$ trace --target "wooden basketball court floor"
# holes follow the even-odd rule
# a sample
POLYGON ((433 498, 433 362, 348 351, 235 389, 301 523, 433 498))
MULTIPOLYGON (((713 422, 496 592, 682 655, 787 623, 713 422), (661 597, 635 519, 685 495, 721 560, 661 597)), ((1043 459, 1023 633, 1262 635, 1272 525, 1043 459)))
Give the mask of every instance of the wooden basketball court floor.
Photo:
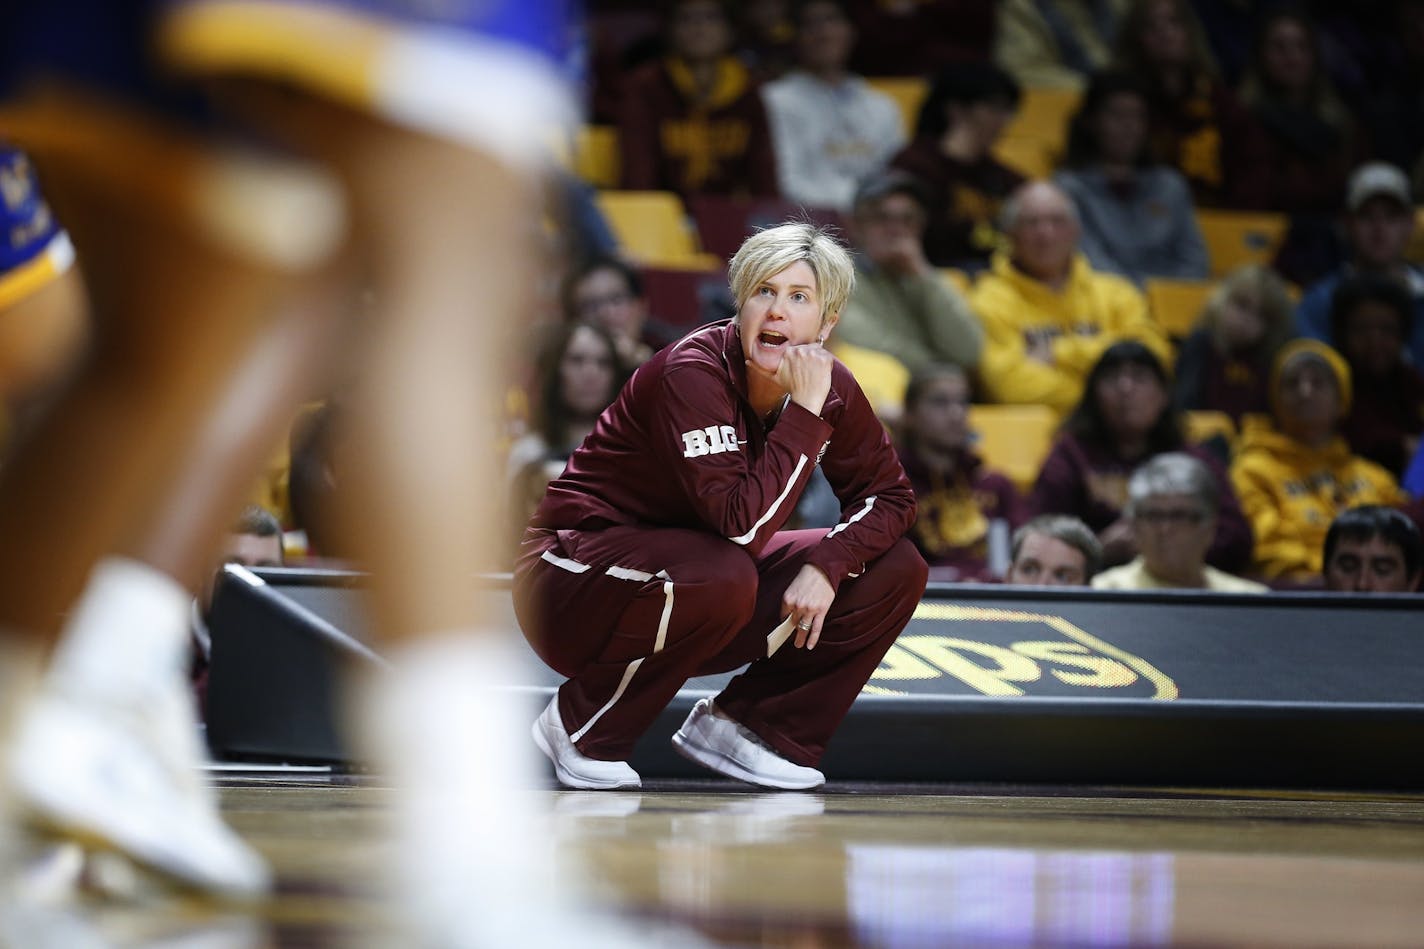
MULTIPOLYGON (((889 785, 830 783, 818 793, 762 793, 732 781, 652 781, 640 792, 570 792, 547 786, 527 789, 552 813, 552 847, 587 863, 602 901, 633 920, 690 926, 714 945, 814 949, 837 947, 1077 946, 1424 946, 1424 794, 966 785, 889 785)), ((399 945, 376 936, 389 908, 376 884, 388 853, 378 830, 392 794, 377 777, 295 772, 220 773, 224 814, 271 861, 278 875, 278 895, 266 905, 237 913, 166 899, 127 907, 85 908, 84 921, 102 945, 205 949, 278 946, 399 945)))

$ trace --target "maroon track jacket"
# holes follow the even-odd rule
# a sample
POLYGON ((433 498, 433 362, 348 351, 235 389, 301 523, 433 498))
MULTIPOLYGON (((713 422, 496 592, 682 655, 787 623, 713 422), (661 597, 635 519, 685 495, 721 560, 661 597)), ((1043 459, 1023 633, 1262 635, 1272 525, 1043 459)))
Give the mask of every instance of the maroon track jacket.
POLYGON ((891 547, 915 520, 914 494, 884 429, 848 368, 836 362, 830 391, 820 417, 791 402, 768 431, 748 400, 745 362, 738 325, 733 321, 705 326, 664 349, 639 368, 549 489, 531 522, 532 529, 593 530, 616 525, 702 529, 724 537, 757 555, 773 534, 785 526, 818 462, 842 505, 842 521, 828 532, 807 560, 825 573, 834 588, 891 547))

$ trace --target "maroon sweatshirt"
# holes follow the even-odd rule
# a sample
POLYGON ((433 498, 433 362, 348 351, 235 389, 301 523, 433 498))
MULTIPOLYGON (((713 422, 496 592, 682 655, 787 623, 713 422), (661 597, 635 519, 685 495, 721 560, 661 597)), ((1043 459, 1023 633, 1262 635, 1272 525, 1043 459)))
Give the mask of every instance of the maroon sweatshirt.
POLYGON ((748 400, 745 362, 738 325, 733 320, 705 326, 662 350, 641 366, 569 461, 563 475, 551 483, 530 524, 533 529, 595 530, 619 524, 702 529, 727 538, 755 556, 794 514, 796 503, 818 463, 841 502, 844 519, 826 535, 807 560, 826 573, 833 587, 890 548, 915 521, 915 496, 883 427, 848 369, 836 362, 830 392, 819 417, 790 401, 768 430, 748 400))
POLYGON ((648 65, 627 78, 619 125, 622 184, 624 188, 674 191, 684 198, 699 193, 761 196, 775 196, 778 192, 775 158, 768 122, 759 91, 744 67, 728 56, 719 64, 717 81, 707 101, 694 101, 691 74, 681 61, 672 58, 648 65))

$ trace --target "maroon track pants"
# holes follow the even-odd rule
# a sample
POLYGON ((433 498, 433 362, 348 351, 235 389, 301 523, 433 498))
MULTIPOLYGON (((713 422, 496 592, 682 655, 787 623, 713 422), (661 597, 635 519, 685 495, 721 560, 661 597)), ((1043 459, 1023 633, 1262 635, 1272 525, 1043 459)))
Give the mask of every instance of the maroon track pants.
POLYGON ((858 577, 842 580, 814 650, 797 649, 792 638, 767 658, 767 635, 783 620, 781 598, 813 547, 825 536, 825 529, 780 532, 755 559, 743 548, 707 532, 672 528, 615 527, 596 531, 530 532, 523 543, 515 570, 514 603, 521 626, 538 656, 569 680, 559 689, 559 712, 578 749, 589 758, 626 761, 637 741, 688 678, 749 666, 715 698, 718 706, 793 762, 814 767, 847 710, 915 609, 926 585, 927 567, 914 547, 902 538, 858 577))

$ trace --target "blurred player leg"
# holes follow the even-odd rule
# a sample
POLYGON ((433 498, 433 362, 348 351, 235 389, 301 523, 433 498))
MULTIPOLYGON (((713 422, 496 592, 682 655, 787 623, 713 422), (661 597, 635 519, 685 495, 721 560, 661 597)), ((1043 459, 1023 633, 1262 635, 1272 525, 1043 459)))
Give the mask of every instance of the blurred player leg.
MULTIPOLYGON (((405 914, 417 938, 434 945, 637 944, 622 933, 602 940, 584 916, 569 911, 572 889, 552 882, 551 863, 524 778, 534 754, 526 739, 527 713, 501 688, 511 680, 502 656, 512 630, 491 630, 475 604, 472 575, 496 540, 494 422, 506 331, 518 331, 532 266, 522 237, 538 226, 530 172, 501 139, 542 135, 541 114, 522 94, 526 67, 511 79, 496 68, 483 83, 445 83, 429 69, 464 61, 448 30, 436 30, 431 45, 416 52, 401 45, 394 58, 419 81, 373 103, 353 102, 352 89, 370 91, 338 69, 316 77, 284 77, 333 100, 325 104, 290 95, 324 114, 305 130, 321 130, 310 150, 341 172, 354 212, 356 251, 367 265, 380 310, 369 358, 356 490, 362 548, 376 575, 375 617, 396 667, 365 703, 375 727, 369 745, 404 791, 396 803, 405 914), (434 134, 421 135, 397 117, 388 124, 374 117, 382 108, 428 92, 438 99, 433 110, 414 107, 434 134), (445 123, 492 109, 495 129, 470 148, 470 137, 442 135, 445 123)), ((278 30, 229 30, 231 14, 250 26, 274 13, 296 19, 287 41, 317 40, 331 53, 337 4, 234 2, 177 4, 215 17, 193 33, 215 74, 322 71, 342 58, 268 54, 283 49, 278 30)), ((474 8, 526 36, 561 25, 544 5, 506 3, 474 8)), ((346 51, 388 53, 383 29, 414 13, 392 4, 388 19, 365 20, 371 4, 353 4, 359 24, 346 51)), ((261 280, 232 287, 233 298, 251 301, 261 280)), ((261 122, 264 103, 255 99, 243 115, 261 122)), ((274 130, 285 125, 280 102, 269 116, 274 130)), ((509 63, 496 42, 487 62, 509 63)), ((489 52, 488 36, 473 48, 489 52)), ((76 589, 81 577, 61 576, 76 589)))
POLYGON ((248 490, 275 441, 328 321, 293 303, 293 290, 337 244, 340 197, 323 177, 199 150, 134 117, 71 105, 58 128, 35 112, 29 125, 10 112, 11 126, 29 133, 58 210, 78 245, 96 317, 95 346, 84 368, 0 474, 0 625, 47 642, 97 562, 88 590, 71 617, 39 694, 20 724, 7 759, 7 781, 29 819, 59 833, 113 847, 188 884, 243 896, 262 891, 266 881, 260 861, 219 821, 215 803, 193 771, 202 761, 185 681, 188 608, 209 550, 248 490), (269 202, 293 203, 328 223, 295 255, 235 238, 232 208, 259 209, 269 202))

